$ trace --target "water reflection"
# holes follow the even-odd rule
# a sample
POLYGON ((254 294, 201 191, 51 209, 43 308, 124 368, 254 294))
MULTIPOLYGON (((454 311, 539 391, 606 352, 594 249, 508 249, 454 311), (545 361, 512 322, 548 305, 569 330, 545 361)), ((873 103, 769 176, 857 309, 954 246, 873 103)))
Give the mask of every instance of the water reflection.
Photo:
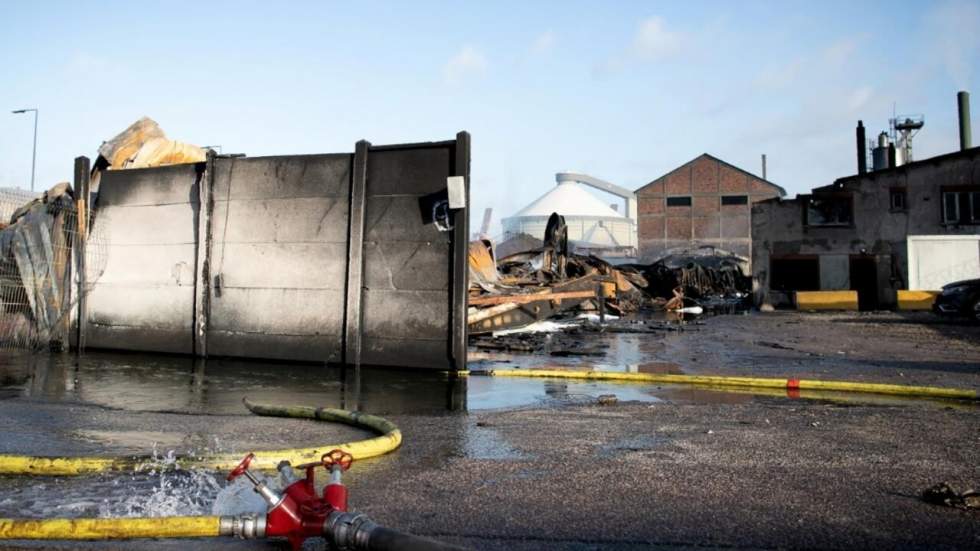
POLYGON ((115 409, 182 412, 198 414, 245 414, 241 401, 245 396, 257 401, 343 408, 381 414, 444 411, 465 411, 467 406, 466 380, 437 372, 274 363, 230 360, 205 360, 175 356, 105 353, 88 353, 79 357, 68 354, 6 356, 0 364, 0 384, 6 397, 22 396, 57 401, 78 401, 115 409))
MULTIPOLYGON (((203 360, 181 356, 101 352, 90 352, 80 356, 69 354, 7 354, 0 356, 0 398, 27 397, 44 400, 89 403, 112 409, 216 415, 246 415, 241 402, 244 397, 263 402, 340 408, 379 414, 420 414, 554 405, 595 401, 599 395, 614 394, 621 401, 717 402, 717 392, 691 392, 655 384, 629 384, 605 381, 479 377, 459 378, 445 372, 367 367, 362 368, 222 359, 203 360)), ((514 355, 505 359, 473 361, 471 369, 547 368, 654 373, 681 373, 680 367, 673 362, 656 360, 662 355, 663 341, 650 339, 645 335, 622 334, 598 336, 608 345, 602 358, 555 358, 545 355, 514 355)), ((739 395, 734 401, 750 399, 739 395)))

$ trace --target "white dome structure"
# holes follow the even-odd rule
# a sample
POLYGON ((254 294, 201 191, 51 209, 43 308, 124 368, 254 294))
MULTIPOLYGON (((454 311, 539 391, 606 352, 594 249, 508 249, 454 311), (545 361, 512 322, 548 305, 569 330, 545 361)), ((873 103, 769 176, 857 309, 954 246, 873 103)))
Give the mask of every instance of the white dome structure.
POLYGON ((629 255, 636 247, 636 224, 634 220, 621 214, 573 180, 558 178, 558 185, 510 217, 502 219, 505 240, 523 233, 542 240, 549 215, 556 212, 564 217, 568 230, 568 240, 574 243, 576 249, 588 249, 599 254, 606 248, 618 256, 629 255))

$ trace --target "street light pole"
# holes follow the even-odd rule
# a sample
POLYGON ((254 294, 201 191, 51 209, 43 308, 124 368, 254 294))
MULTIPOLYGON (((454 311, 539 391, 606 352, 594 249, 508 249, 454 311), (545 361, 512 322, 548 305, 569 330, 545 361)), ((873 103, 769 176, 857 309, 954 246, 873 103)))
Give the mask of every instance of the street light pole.
POLYGON ((34 192, 35 184, 36 151, 37 145, 37 134, 38 118, 39 112, 37 108, 28 108, 11 111, 14 114, 21 114, 29 112, 34 112, 34 135, 33 139, 32 162, 31 185, 31 191, 34 192))

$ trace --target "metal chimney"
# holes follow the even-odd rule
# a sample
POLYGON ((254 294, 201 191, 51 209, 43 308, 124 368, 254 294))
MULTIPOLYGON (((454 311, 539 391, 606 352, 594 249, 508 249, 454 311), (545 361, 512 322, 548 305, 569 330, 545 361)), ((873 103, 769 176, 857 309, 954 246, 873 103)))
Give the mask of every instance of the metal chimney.
POLYGON ((958 104, 959 128, 960 150, 965 150, 972 147, 972 139, 970 113, 969 94, 967 91, 961 91, 957 93, 958 104))
POLYGON ((762 154, 761 156, 762 170, 762 179, 765 180, 767 179, 767 163, 766 154, 762 154))
POLYGON ((858 174, 865 174, 867 171, 867 160, 866 149, 867 145, 865 130, 862 120, 859 120, 856 130, 856 146, 858 170, 858 174))

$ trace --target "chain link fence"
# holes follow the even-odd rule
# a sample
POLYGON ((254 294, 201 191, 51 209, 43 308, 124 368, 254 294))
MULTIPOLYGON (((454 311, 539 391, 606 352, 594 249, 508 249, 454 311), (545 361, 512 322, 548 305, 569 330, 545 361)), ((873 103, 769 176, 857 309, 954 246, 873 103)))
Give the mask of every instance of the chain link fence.
POLYGON ((107 240, 102 230, 106 224, 94 224, 100 213, 84 207, 80 210, 68 184, 61 184, 25 203, 23 191, 0 189, 0 303, 0 350, 25 349, 61 349, 68 346, 74 308, 80 298, 89 291, 105 270, 107 258, 107 240), (84 279, 79 277, 84 271, 84 279))

